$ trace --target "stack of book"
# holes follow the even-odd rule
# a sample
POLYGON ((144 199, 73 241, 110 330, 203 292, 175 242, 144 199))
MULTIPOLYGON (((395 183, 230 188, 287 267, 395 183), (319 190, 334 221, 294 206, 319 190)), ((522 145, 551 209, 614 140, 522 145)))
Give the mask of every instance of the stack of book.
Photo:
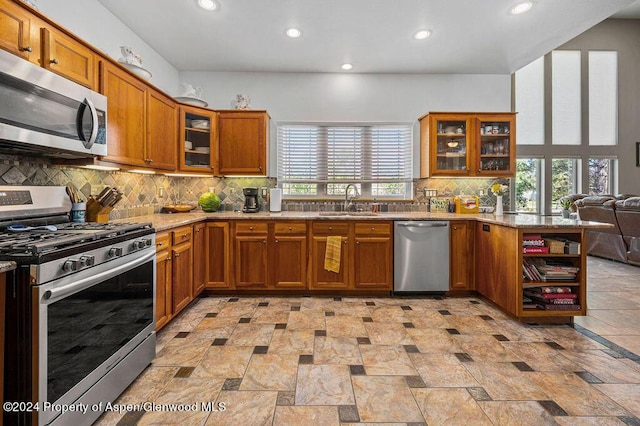
POLYGON ((546 261, 541 258, 523 258, 523 274, 524 278, 534 281, 541 281, 545 282, 550 281, 575 281, 580 268, 570 264, 566 264, 546 261))
POLYGON ((571 287, 553 287, 544 286, 540 287, 534 287, 526 288, 523 293, 523 308, 531 308, 534 303, 537 309, 552 310, 580 310, 581 306, 577 302, 577 294, 573 293, 571 287))
POLYGON ((544 240, 540 234, 523 234, 523 253, 548 253, 549 251, 548 247, 545 246, 544 240))

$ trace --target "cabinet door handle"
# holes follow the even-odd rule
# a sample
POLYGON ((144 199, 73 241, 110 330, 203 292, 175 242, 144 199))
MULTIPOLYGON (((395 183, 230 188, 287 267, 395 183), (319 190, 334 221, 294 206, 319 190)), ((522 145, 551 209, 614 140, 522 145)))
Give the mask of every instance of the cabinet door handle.
POLYGON ((171 260, 171 257, 168 257, 164 260, 169 261, 171 260))
POLYGON ((279 239, 278 241, 276 238, 275 243, 279 243, 279 239))
POLYGON ((263 244, 266 244, 268 242, 265 240, 263 240, 263 244))
POLYGON ((347 240, 346 241, 345 239, 344 244, 347 244, 347 240))
POLYGON ((32 48, 29 46, 27 46, 23 48, 20 48, 21 51, 30 52, 32 52, 32 48))
POLYGON ((457 230, 458 228, 454 226, 453 229, 453 230, 457 230))
POLYGON ((375 227, 371 227, 371 231, 375 231, 375 227))
POLYGON ((358 245, 361 243, 358 241, 355 243, 358 245))
POLYGON ((188 235, 187 234, 183 234, 182 237, 184 239, 188 238, 188 235))
POLYGON ((57 59, 53 58, 55 59, 51 59, 50 62, 52 64, 57 65, 59 63, 57 59))
POLYGON ((177 253, 176 252, 175 257, 179 257, 180 255, 181 254, 177 253))
POLYGON ((329 227, 329 230, 333 230, 333 227, 329 227))
POLYGON ((287 228, 290 230, 288 231, 292 231, 292 227, 287 228))

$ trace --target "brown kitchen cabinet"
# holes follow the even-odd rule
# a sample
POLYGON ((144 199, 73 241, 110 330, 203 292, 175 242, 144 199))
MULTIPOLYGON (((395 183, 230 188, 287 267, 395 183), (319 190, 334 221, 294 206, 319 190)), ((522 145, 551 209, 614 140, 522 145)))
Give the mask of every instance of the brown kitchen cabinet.
POLYGON ((171 251, 172 255, 172 312, 174 316, 190 303, 193 298, 193 233, 191 225, 183 227, 176 228, 171 231, 172 239, 172 247, 171 251))
POLYGON ((172 171, 176 169, 176 156, 175 143, 177 131, 177 105, 172 99, 155 90, 147 89, 147 114, 146 118, 147 124, 147 135, 144 154, 145 162, 148 166, 154 169, 172 171))
POLYGON ((215 111, 207 109, 192 106, 180 105, 180 129, 178 141, 179 147, 179 162, 178 166, 180 171, 213 174, 215 175, 218 171, 217 120, 217 115, 215 111))
POLYGON ((206 222, 206 239, 205 243, 206 263, 206 289, 233 289, 234 287, 231 276, 231 258, 230 225, 227 221, 222 222, 206 222))
POLYGON ((310 248, 309 253, 310 273, 309 290, 348 290, 351 286, 351 279, 352 270, 351 263, 353 260, 352 251, 352 247, 349 229, 349 222, 319 221, 314 221, 311 225, 310 248), (342 245, 340 256, 340 268, 338 273, 325 270, 324 263, 328 236, 337 236, 341 237, 342 245))
POLYGON ((31 55, 39 58, 40 50, 39 39, 32 43, 31 36, 31 22, 33 15, 23 7, 9 0, 0 0, 0 48, 29 61, 31 55))
POLYGON ((168 232, 156 233, 156 330, 160 330, 172 317, 172 267, 170 233, 168 232))
POLYGON ((8 0, 0 0, 0 47, 35 64, 41 66, 80 84, 95 90, 97 86, 97 57, 91 49, 67 34, 51 26, 39 18, 25 6, 17 4, 8 0))
POLYGON ((255 289, 266 289, 268 284, 267 259, 268 249, 267 251, 268 228, 267 222, 262 221, 258 222, 250 221, 236 221, 234 225, 234 255, 233 260, 235 267, 235 283, 236 289, 248 288, 255 289))
POLYGON ((270 287, 277 289, 305 289, 307 278, 307 230, 305 222, 275 222, 273 225, 273 238, 270 238, 268 246, 271 283, 270 287))
POLYGON ((450 221, 450 290, 462 290, 469 291, 475 289, 474 276, 474 258, 475 236, 475 221, 450 221))
POLYGON ((194 298, 201 294, 206 285, 206 265, 207 261, 206 254, 206 225, 203 221, 194 225, 193 226, 193 291, 192 293, 194 298))
POLYGON ((145 151, 146 131, 146 96, 147 86, 137 79, 119 67, 103 60, 100 64, 100 92, 107 97, 107 116, 108 126, 107 131, 108 155, 102 158, 107 161, 123 164, 143 167, 147 166, 145 151))
POLYGON ((474 176, 515 177, 515 156, 516 138, 515 113, 456 113, 433 112, 420 117, 420 137, 421 141, 420 160, 420 174, 422 178, 434 176, 474 176))
POLYGON ((218 112, 218 161, 219 167, 218 174, 223 175, 267 175, 266 165, 270 117, 266 111, 253 110, 249 111, 241 110, 224 110, 218 112))
POLYGON ((100 64, 100 91, 107 97, 108 135, 108 155, 101 159, 106 161, 130 166, 173 171, 176 167, 176 154, 175 145, 177 124, 176 105, 171 99, 152 89, 123 69, 103 60, 100 64))
POLYGON ((354 267, 354 285, 355 289, 373 289, 392 290, 393 282, 393 255, 392 222, 371 221, 373 222, 356 222, 354 225, 355 230, 354 267))
POLYGON ((517 316, 519 307, 517 303, 519 290, 518 285, 521 280, 521 271, 517 262, 519 258, 516 254, 523 250, 518 245, 518 229, 498 225, 476 222, 476 249, 479 254, 476 259, 476 288, 478 292, 512 315, 517 316))

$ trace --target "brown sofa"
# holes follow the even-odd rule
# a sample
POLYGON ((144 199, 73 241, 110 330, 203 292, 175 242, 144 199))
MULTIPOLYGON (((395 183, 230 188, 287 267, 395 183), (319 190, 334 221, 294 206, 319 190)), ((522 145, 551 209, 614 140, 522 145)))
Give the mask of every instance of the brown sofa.
POLYGON ((616 196, 589 196, 578 199, 574 202, 581 220, 607 223, 612 224, 613 228, 587 229, 587 253, 592 255, 640 266, 640 197, 623 194, 616 196))
POLYGON ((616 215, 623 238, 627 248, 627 261, 628 263, 640 266, 640 197, 634 197, 623 200, 619 200, 615 202, 616 215))

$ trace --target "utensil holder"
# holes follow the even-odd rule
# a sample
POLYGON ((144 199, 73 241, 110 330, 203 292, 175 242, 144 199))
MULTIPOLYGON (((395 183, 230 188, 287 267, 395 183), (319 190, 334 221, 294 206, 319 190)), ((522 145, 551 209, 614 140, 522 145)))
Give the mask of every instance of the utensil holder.
POLYGON ((109 222, 109 213, 113 210, 113 206, 103 206, 99 203, 93 199, 89 199, 87 203, 86 217, 89 222, 105 223, 109 222))

